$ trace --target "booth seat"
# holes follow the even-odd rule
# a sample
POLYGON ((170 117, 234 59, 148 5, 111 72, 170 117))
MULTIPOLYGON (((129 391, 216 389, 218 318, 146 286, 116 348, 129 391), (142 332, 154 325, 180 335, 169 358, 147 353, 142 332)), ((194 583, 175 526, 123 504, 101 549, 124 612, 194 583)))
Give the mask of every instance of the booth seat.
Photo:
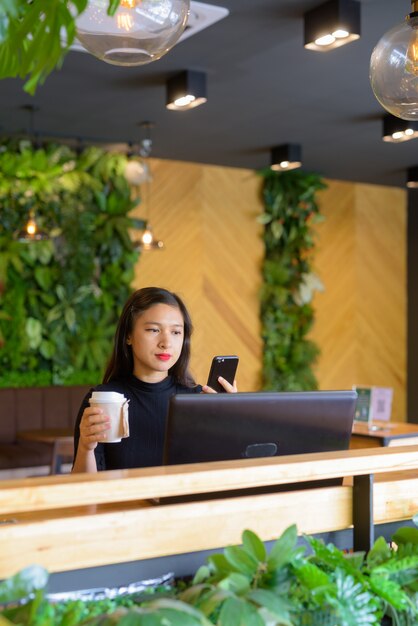
POLYGON ((82 399, 90 386, 57 387, 0 389, 0 473, 9 470, 20 470, 19 474, 27 472, 32 468, 38 469, 44 467, 49 468, 51 461, 51 446, 45 443, 20 440, 18 436, 19 432, 30 430, 58 428, 65 428, 72 429, 82 399))

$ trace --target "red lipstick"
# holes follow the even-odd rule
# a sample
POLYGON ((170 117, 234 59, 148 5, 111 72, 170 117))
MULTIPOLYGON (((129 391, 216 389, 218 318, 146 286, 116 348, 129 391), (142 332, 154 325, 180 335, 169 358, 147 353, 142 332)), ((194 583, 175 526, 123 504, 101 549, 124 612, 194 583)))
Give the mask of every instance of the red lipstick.
POLYGON ((163 361, 168 361, 171 357, 171 355, 169 354, 163 353, 155 355, 157 358, 163 361))

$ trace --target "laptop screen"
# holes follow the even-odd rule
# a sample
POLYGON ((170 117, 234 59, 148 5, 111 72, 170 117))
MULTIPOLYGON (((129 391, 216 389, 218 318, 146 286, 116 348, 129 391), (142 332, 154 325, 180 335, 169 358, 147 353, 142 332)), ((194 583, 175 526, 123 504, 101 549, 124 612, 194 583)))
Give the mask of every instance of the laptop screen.
POLYGON ((357 396, 356 391, 276 392, 266 392, 226 394, 185 394, 172 397, 170 403, 166 431, 163 462, 168 465, 272 456, 278 456, 348 449, 351 435, 357 396))

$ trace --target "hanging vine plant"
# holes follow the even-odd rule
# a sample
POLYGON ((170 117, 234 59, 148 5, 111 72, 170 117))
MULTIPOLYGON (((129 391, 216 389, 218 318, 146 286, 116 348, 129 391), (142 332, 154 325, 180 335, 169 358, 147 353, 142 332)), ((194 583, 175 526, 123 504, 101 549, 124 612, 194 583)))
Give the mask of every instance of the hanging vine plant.
POLYGON ((265 257, 262 270, 263 284, 261 295, 261 318, 263 344, 263 388, 267 390, 293 391, 318 389, 312 367, 319 353, 319 348, 306 337, 314 321, 312 298, 315 290, 322 290, 321 280, 312 272, 313 223, 322 220, 315 194, 326 186, 320 176, 299 171, 275 172, 269 169, 261 172, 264 179, 263 188, 264 212, 258 219, 264 226, 265 257))
POLYGON ((78 154, 64 146, 50 145, 37 150, 27 141, 3 143, 0 157, 0 387, 19 387, 58 384, 91 384, 99 382, 111 348, 112 336, 121 308, 129 294, 138 256, 129 236, 129 228, 143 228, 143 222, 128 217, 134 205, 125 175, 126 156, 90 148, 78 154), (47 240, 26 242, 16 241, 16 234, 23 226, 33 212, 39 225, 50 236, 47 240))

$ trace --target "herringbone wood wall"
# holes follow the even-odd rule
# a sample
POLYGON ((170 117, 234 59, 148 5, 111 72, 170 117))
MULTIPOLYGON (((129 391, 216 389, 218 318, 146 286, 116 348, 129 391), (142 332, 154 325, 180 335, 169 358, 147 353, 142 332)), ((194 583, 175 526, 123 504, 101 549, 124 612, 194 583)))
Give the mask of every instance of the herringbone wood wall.
MULTIPOLYGON (((139 206, 135 213, 142 218, 147 210, 156 234, 166 244, 163 251, 143 252, 136 269, 135 288, 157 284, 177 292, 184 298, 193 318, 195 330, 192 346, 192 371, 199 382, 205 383, 212 355, 237 353, 241 358, 238 372, 239 389, 247 391, 260 389, 261 353, 259 310, 260 269, 264 252, 256 216, 262 212, 259 177, 251 171, 170 161, 152 160, 153 179, 148 207, 139 206)), ((317 229, 317 243, 314 265, 325 286, 325 292, 315 296, 316 323, 311 335, 322 351, 315 370, 321 389, 349 388, 354 384, 389 386, 394 388, 393 419, 405 420, 406 374, 406 195, 403 190, 334 181, 328 181, 328 189, 320 195, 321 210, 326 219, 317 229)))
POLYGON ((392 419, 403 422, 406 418, 406 307, 407 303, 406 268, 406 233, 407 198, 404 190, 386 187, 328 181, 329 187, 320 197, 321 210, 326 219, 317 229, 317 245, 315 257, 315 269, 324 282, 325 291, 314 298, 316 320, 311 336, 322 349, 316 371, 322 389, 350 388, 353 384, 394 387, 392 419))
MULTIPOLYGON (((164 241, 165 250, 142 252, 136 271, 135 287, 155 285, 164 287, 176 292, 184 299, 192 317, 195 329, 192 344, 192 370, 197 382, 206 383, 212 357, 217 354, 237 354, 241 357, 238 373, 239 389, 248 391, 260 389, 261 359, 261 343, 258 304, 258 295, 261 282, 260 269, 264 250, 261 238, 261 229, 255 220, 262 207, 258 196, 260 181, 253 173, 243 170, 168 161, 152 160, 153 180, 150 193, 149 214, 156 236, 164 241)), ((135 212, 141 217, 145 208, 140 206, 135 212)))

